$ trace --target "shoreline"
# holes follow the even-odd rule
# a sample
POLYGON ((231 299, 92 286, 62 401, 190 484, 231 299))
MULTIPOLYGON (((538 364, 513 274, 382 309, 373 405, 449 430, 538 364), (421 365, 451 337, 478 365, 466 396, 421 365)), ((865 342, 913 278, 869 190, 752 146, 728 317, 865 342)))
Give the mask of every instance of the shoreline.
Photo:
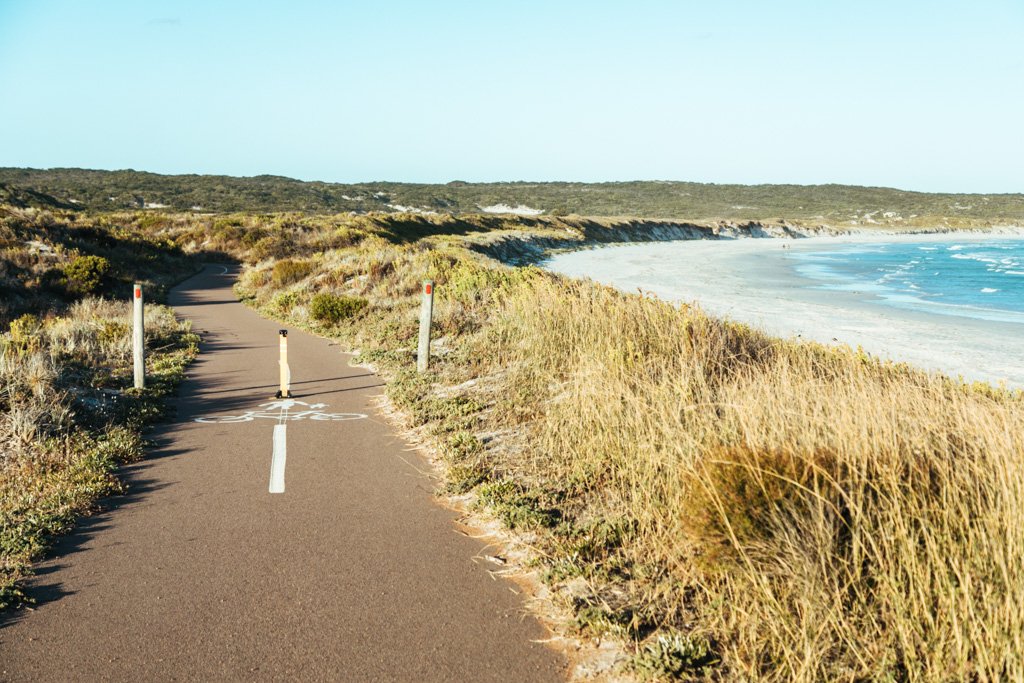
POLYGON ((592 217, 575 219, 572 226, 557 230, 521 229, 480 235, 469 239, 470 248, 511 266, 540 265, 560 254, 612 246, 658 242, 704 241, 725 242, 752 240, 780 239, 798 243, 811 239, 844 240, 874 240, 893 237, 906 238, 941 239, 957 235, 986 238, 1024 236, 1024 225, 1009 224, 980 227, 906 227, 898 230, 891 226, 865 227, 837 227, 825 224, 809 225, 799 223, 752 221, 743 222, 666 220, 592 217))
POLYGON ((874 293, 821 288, 821 282, 797 273, 795 255, 840 245, 879 242, 925 243, 964 240, 976 241, 1024 236, 1024 230, 976 232, 959 231, 900 234, 875 232, 811 237, 796 240, 760 239, 700 240, 621 245, 555 254, 541 264, 544 268, 572 277, 584 277, 628 291, 640 290, 677 303, 696 303, 710 314, 754 326, 773 336, 859 347, 876 357, 913 364, 923 369, 1014 388, 1024 388, 1024 366, 1010 354, 1024 332, 1024 324, 980 320, 887 305, 874 293))

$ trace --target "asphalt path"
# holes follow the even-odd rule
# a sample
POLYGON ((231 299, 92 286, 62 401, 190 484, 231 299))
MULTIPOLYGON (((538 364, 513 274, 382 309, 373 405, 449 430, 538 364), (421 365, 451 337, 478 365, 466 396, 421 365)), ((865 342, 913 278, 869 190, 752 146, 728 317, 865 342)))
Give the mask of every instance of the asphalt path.
POLYGON ((373 406, 383 382, 364 369, 353 367, 333 343, 292 329, 288 336, 294 402, 273 401, 278 375, 278 324, 261 318, 233 297, 233 276, 224 266, 210 266, 171 292, 170 303, 200 331, 204 341, 175 402, 176 418, 150 435, 158 444, 144 461, 123 469, 128 494, 108 500, 105 512, 82 520, 77 530, 59 541, 52 559, 42 564, 28 591, 39 601, 35 608, 0 614, 0 678, 15 681, 257 680, 546 681, 565 679, 565 658, 539 642, 550 635, 526 612, 513 583, 492 575, 483 542, 458 533, 454 514, 436 503, 422 457, 408 447, 373 406), (279 490, 272 494, 272 460, 279 490))

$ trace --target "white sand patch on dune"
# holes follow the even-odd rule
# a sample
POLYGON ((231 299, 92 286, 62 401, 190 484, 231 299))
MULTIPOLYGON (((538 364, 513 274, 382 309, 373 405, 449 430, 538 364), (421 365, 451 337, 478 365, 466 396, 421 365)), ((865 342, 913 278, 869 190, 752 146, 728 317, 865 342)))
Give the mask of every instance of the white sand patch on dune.
POLYGON ((543 214, 544 210, 540 209, 536 209, 520 204, 514 207, 501 203, 489 206, 478 206, 480 210, 486 213, 507 214, 526 216, 537 216, 543 214))
POLYGON ((417 207, 407 206, 399 204, 389 204, 386 204, 386 206, 396 211, 426 215, 437 215, 437 212, 432 210, 417 207))
POLYGON ((45 253, 53 253, 53 248, 38 240, 30 240, 23 243, 28 248, 30 252, 45 253))

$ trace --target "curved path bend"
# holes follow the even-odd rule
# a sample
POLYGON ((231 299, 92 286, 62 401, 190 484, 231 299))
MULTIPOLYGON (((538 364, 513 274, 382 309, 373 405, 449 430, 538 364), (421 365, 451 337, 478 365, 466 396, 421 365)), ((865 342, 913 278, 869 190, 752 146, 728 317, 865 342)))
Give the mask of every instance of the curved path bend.
POLYGON ((567 665, 562 656, 536 642, 549 636, 525 611, 512 583, 492 578, 485 563, 472 561, 484 551, 482 543, 456 533, 454 515, 436 504, 421 461, 383 420, 371 400, 382 391, 382 381, 364 369, 353 368, 333 343, 298 331, 288 334, 292 390, 300 404, 264 406, 277 389, 278 326, 238 303, 231 290, 234 276, 221 266, 211 266, 173 290, 169 302, 203 334, 202 350, 175 400, 176 418, 150 435, 159 444, 147 459, 123 470, 129 493, 110 500, 107 512, 82 520, 76 532, 60 540, 53 559, 42 564, 30 589, 39 605, 0 617, 0 679, 13 681, 266 680, 413 681, 563 681, 567 665), (270 493, 274 452, 283 463, 283 493, 270 493))

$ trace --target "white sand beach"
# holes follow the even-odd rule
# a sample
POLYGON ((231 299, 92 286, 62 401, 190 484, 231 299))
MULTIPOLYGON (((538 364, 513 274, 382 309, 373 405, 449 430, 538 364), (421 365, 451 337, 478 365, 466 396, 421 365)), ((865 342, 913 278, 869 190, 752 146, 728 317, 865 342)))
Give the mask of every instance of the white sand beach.
MULTIPOLYGON (((864 235, 793 240, 774 239, 701 240, 612 246, 555 255, 544 267, 573 277, 586 277, 629 291, 641 290, 675 302, 695 302, 710 313, 752 325, 777 336, 861 347, 871 354, 966 378, 1024 388, 1024 324, 1008 321, 993 321, 896 308, 885 304, 871 291, 842 291, 814 287, 817 283, 797 273, 794 255, 801 251, 815 251, 850 242, 911 241, 951 241, 955 234, 906 236, 864 235)), ((974 234, 962 238, 976 241, 985 237, 974 234)))

